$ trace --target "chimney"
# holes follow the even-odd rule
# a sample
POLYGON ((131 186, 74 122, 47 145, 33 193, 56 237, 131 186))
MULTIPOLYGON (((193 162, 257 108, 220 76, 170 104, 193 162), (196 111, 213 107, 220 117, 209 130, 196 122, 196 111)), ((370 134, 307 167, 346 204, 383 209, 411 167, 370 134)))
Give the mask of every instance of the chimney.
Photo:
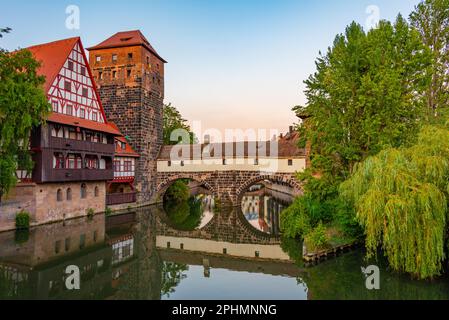
POLYGON ((204 143, 205 145, 209 145, 210 143, 210 135, 205 135, 204 138, 204 143))

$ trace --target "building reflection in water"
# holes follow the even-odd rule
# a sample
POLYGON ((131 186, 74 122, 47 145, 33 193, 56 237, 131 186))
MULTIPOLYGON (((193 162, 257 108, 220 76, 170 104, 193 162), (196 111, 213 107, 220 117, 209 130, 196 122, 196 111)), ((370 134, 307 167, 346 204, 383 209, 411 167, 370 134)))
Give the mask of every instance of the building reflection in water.
POLYGON ((245 217, 252 226, 256 229, 269 234, 278 236, 280 233, 280 213, 290 205, 293 200, 291 195, 276 191, 268 188, 262 185, 255 185, 242 197, 242 211, 245 217))

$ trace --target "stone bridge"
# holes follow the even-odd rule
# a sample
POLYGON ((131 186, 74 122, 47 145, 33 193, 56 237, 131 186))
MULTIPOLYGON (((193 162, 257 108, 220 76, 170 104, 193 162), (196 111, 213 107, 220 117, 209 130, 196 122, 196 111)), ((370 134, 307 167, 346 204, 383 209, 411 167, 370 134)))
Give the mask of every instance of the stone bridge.
POLYGON ((188 179, 196 182, 211 192, 214 196, 235 206, 239 206, 245 192, 252 186, 261 182, 268 181, 272 183, 288 187, 289 193, 296 196, 302 194, 302 186, 296 178, 297 173, 303 171, 306 166, 306 151, 297 147, 297 137, 295 133, 281 138, 273 143, 273 141, 251 143, 247 142, 194 145, 187 147, 187 151, 178 146, 164 146, 157 161, 157 172, 155 202, 160 202, 169 186, 179 179, 188 179), (271 151, 276 145, 275 152, 271 151), (250 149, 254 145, 254 150, 250 149))

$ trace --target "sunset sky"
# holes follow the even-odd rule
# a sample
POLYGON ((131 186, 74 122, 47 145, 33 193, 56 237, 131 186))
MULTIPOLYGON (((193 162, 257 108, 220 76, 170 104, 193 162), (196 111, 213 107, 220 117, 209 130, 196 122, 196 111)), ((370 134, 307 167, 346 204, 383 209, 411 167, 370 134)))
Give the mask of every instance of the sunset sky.
POLYGON ((294 105, 305 104, 303 81, 315 70, 315 58, 331 44, 336 34, 344 31, 346 25, 354 20, 365 26, 369 15, 367 7, 374 5, 380 9, 380 19, 393 19, 400 12, 407 17, 419 0, 329 0, 311 1, 289 0, 208 1, 204 0, 88 1, 42 1, 2 1, 0 15, 0 27, 11 27, 14 31, 0 40, 0 46, 9 50, 80 35, 85 47, 95 45, 118 31, 140 29, 162 57, 168 61, 165 77, 166 88, 165 101, 173 103, 190 122, 201 121, 202 129, 215 128, 219 130, 239 128, 274 129, 285 131, 296 119, 291 109, 294 105), (70 5, 77 5, 80 9, 80 30, 70 30, 66 28, 66 8, 70 5))

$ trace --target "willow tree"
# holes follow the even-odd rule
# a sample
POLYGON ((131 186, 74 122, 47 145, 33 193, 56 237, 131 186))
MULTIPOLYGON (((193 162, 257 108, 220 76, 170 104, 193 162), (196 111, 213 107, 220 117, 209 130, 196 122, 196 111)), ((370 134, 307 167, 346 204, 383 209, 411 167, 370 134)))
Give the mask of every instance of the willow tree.
POLYGON ((417 143, 407 148, 389 148, 357 165, 352 176, 340 186, 340 193, 345 200, 354 204, 356 211, 356 218, 364 228, 366 235, 366 245, 368 257, 375 256, 378 249, 382 249, 388 259, 390 266, 395 270, 409 273, 420 279, 430 278, 440 274, 445 257, 445 243, 447 235, 447 222, 449 194, 449 127, 426 126, 421 130, 417 143))

